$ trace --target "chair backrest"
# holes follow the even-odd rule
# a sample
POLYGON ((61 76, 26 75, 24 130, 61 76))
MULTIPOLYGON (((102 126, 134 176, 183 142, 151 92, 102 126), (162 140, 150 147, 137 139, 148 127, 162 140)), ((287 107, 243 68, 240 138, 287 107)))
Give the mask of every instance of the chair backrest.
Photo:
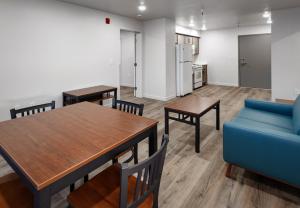
POLYGON ((10 109, 11 119, 16 119, 19 113, 21 117, 32 115, 37 113, 44 112, 49 109, 50 110, 56 109, 55 108, 55 101, 51 101, 53 102, 34 106, 33 106, 20 109, 16 110, 17 109, 10 109))
POLYGON ((121 111, 137 115, 141 116, 143 115, 144 105, 145 104, 138 104, 126 101, 119 100, 113 99, 113 102, 112 107, 115 109, 119 109, 121 111))
POLYGON ((163 138, 161 148, 154 154, 148 159, 134 166, 130 167, 126 163, 122 164, 121 177, 120 205, 121 208, 133 208, 137 207, 151 194, 153 194, 153 207, 157 207, 158 201, 158 197, 160 182, 164 164, 167 147, 169 140, 168 135, 164 135, 163 138), (137 173, 137 177, 132 201, 128 202, 128 177, 132 176, 137 173))

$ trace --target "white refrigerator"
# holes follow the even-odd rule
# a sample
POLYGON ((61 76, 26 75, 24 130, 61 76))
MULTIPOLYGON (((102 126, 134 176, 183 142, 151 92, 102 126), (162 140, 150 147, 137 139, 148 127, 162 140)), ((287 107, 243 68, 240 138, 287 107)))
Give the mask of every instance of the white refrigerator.
POLYGON ((193 83, 192 79, 193 73, 192 67, 193 53, 192 45, 184 44, 180 44, 176 45, 176 79, 177 83, 176 84, 177 92, 177 96, 184 96, 190 93, 192 93, 193 89, 193 83))

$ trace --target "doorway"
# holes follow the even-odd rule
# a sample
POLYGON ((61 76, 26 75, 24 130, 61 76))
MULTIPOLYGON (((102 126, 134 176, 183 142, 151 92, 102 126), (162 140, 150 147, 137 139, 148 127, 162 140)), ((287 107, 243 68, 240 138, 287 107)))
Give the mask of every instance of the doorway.
POLYGON ((259 35, 251 35, 239 36, 239 86, 244 87, 260 88, 267 89, 271 89, 271 34, 261 34, 259 35))
POLYGON ((141 38, 141 34, 136 32, 121 30, 120 34, 121 46, 121 51, 120 74, 120 87, 121 95, 128 97, 142 97, 142 81, 141 60, 142 58, 141 53, 142 49, 141 38))

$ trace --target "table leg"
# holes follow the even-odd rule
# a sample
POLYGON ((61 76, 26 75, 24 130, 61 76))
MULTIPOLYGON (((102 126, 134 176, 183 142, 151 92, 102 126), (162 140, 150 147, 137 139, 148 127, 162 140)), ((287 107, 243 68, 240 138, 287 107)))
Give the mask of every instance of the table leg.
POLYGON ((152 156, 157 150, 157 125, 154 126, 156 127, 152 127, 151 132, 149 136, 149 156, 152 156))
POLYGON ((70 192, 73 192, 75 189, 75 184, 74 183, 70 185, 70 192))
POLYGON ((50 190, 48 189, 43 190, 39 191, 34 194, 34 208, 50 208, 51 204, 51 197, 50 190))
POLYGON ((165 134, 169 134, 169 111, 165 109, 165 134))
POLYGON ((101 93, 100 98, 99 104, 102 105, 103 105, 103 93, 102 95, 101 93))
POLYGON ((200 153, 200 117, 196 117, 195 120, 196 120, 195 125, 195 149, 196 153, 200 153))
POLYGON ((89 180, 89 175, 85 175, 84 178, 84 183, 88 182, 89 180))
POLYGON ((66 106, 67 102, 67 96, 63 95, 63 107, 66 106))
POLYGON ((216 106, 216 129, 219 130, 220 128, 220 104, 219 102, 216 106))
POLYGON ((115 90, 114 91, 114 97, 117 101, 117 95, 118 97, 117 93, 117 89, 115 90))

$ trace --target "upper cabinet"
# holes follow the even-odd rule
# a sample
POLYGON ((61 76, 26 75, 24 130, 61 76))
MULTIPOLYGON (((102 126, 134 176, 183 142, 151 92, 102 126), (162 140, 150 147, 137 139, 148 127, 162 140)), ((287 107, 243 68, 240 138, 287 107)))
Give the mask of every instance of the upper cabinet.
POLYGON ((199 42, 200 38, 196 37, 193 37, 193 45, 195 52, 196 55, 200 54, 199 53, 199 42))
POLYGON ((198 37, 187 36, 185 35, 180 34, 176 34, 176 43, 179 44, 189 44, 193 45, 193 53, 194 55, 198 55, 199 53, 199 42, 200 38, 198 37))
POLYGON ((177 44, 185 44, 185 36, 183 35, 179 35, 178 33, 177 38, 177 44))

